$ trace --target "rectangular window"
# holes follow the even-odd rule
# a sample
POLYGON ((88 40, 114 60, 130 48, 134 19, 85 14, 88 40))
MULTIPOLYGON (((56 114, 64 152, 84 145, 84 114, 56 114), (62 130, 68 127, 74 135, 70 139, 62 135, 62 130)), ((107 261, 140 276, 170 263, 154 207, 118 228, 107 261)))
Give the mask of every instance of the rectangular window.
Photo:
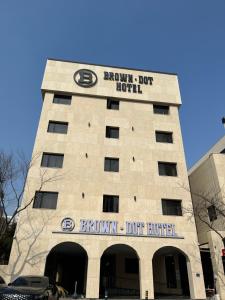
POLYGON ((159 175, 162 176, 177 176, 177 164, 175 163, 159 162, 158 163, 158 167, 159 175))
POLYGON ((35 194, 33 205, 33 208, 41 208, 52 209, 56 209, 57 205, 58 193, 56 192, 49 192, 37 191, 35 194))
POLYGON ((116 158, 105 157, 104 170, 104 171, 115 172, 119 172, 119 160, 120 159, 116 158))
POLYGON ((224 154, 225 154, 225 148, 219 153, 224 154))
POLYGON ((106 137, 109 138, 119 139, 119 127, 116 127, 106 126, 106 137))
POLYGON ((166 274, 167 288, 177 288, 176 272, 175 265, 175 261, 174 256, 165 256, 165 264, 166 274))
POLYGON ((155 134, 156 138, 156 142, 165 143, 173 143, 173 139, 172 132, 156 131, 155 134))
POLYGON ((136 274, 140 273, 139 272, 139 262, 137 258, 125 258, 125 273, 136 274))
POLYGON ((165 105, 153 105, 153 108, 154 114, 159 114, 168 115, 169 113, 169 106, 165 105))
POLYGON ((49 121, 48 128, 48 130, 47 131, 52 133, 56 133, 67 134, 68 127, 68 123, 66 122, 49 121))
POLYGON ((107 100, 107 109, 118 110, 119 110, 119 101, 118 100, 108 99, 107 100))
POLYGON ((103 212, 109 212, 118 213, 119 211, 119 196, 111 195, 103 195, 103 212))
POLYGON ((68 95, 65 95, 55 94, 53 99, 53 103, 68 105, 71 105, 71 102, 72 96, 68 95))
POLYGON ((162 209, 163 215, 180 216, 182 216, 181 200, 166 199, 162 199, 162 209))
POLYGON ((207 208, 208 212, 208 214, 210 221, 211 222, 215 221, 217 218, 217 214, 216 209, 214 205, 212 205, 207 208))
POLYGON ((62 168, 63 165, 64 155, 62 154, 46 153, 43 153, 41 164, 42 167, 57 168, 62 168))

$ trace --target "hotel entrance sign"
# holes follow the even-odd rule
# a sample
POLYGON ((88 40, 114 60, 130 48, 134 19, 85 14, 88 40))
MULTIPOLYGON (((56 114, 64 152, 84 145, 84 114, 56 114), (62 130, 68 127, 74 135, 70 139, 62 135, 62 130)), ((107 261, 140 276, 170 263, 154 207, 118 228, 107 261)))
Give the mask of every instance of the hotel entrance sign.
MULTIPOLYGON (((182 238, 177 235, 175 228, 175 224, 167 223, 137 222, 129 221, 125 222, 125 232, 123 232, 124 228, 123 226, 119 228, 118 221, 81 219, 79 225, 78 231, 73 233, 82 234, 107 235, 133 236, 148 237, 157 237, 178 238, 182 238)), ((73 231, 75 223, 71 218, 64 218, 61 224, 62 231, 73 231)))

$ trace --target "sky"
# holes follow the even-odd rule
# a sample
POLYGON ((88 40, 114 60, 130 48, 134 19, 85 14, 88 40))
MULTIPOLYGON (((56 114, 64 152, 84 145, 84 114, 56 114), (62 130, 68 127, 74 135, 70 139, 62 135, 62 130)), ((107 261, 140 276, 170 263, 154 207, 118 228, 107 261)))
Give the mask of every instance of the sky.
POLYGON ((225 134, 225 129, 221 121, 225 113, 225 0, 115 0, 111 1, 101 0, 40 0, 36 1, 26 0, 0 0, 0 7, 0 117, 0 149, 9 152, 23 151, 27 157, 31 156, 33 146, 42 105, 42 98, 40 89, 47 57, 52 58, 85 62, 174 73, 178 73, 182 102, 180 110, 180 119, 188 169, 215 143, 225 134))

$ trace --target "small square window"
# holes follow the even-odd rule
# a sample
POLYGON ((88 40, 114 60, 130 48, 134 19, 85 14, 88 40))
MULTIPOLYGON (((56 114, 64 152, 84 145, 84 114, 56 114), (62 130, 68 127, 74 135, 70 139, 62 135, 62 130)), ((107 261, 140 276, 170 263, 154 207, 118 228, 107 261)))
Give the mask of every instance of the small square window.
POLYGON ((107 109, 115 110, 119 110, 119 101, 118 100, 108 99, 107 100, 107 109))
POLYGON ((119 127, 116 127, 106 126, 106 137, 109 138, 119 139, 119 127))
POLYGON ((163 105, 153 105, 153 108, 154 114, 159 114, 168 115, 169 113, 169 106, 163 105))
POLYGON ((156 142, 165 143, 173 143, 173 137, 171 132, 156 131, 155 134, 156 138, 156 142))
POLYGON ((159 175, 162 176, 177 176, 177 164, 175 163, 162 162, 158 162, 158 167, 159 175))
POLYGON ((57 168, 62 168, 63 164, 64 156, 63 154, 47 153, 43 153, 41 164, 42 167, 57 168))
POLYGON ((59 104, 70 105, 71 105, 71 102, 72 96, 68 95, 65 95, 55 94, 53 99, 53 103, 59 104))
POLYGON ((217 214, 216 209, 214 205, 212 205, 207 208, 210 221, 211 222, 215 221, 217 218, 217 214))
POLYGON ((120 159, 116 158, 105 157, 104 170, 104 171, 115 172, 119 172, 119 160, 120 159))
POLYGON ((52 133, 56 133, 67 134, 68 127, 68 123, 66 122, 49 121, 48 128, 48 130, 47 131, 52 133))
POLYGON ((103 195, 103 212, 109 212, 118 213, 119 211, 119 196, 111 195, 103 195))
POLYGON ((57 192, 51 192, 37 191, 35 194, 33 205, 33 208, 41 208, 52 209, 56 209, 57 204, 58 194, 57 192))
POLYGON ((225 154, 225 148, 219 153, 224 154, 225 154))
POLYGON ((163 215, 180 216, 182 216, 181 200, 166 199, 162 199, 162 209, 163 215))

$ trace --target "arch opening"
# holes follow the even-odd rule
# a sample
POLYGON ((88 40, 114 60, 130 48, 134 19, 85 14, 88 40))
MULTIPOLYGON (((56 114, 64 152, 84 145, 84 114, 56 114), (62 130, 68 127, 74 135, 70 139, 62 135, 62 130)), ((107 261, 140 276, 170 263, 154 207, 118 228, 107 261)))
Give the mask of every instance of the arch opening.
POLYGON ((170 246, 166 246, 159 249, 155 253, 152 260, 153 270, 154 294, 155 299, 160 298, 172 298, 170 297, 188 298, 190 297, 189 280, 188 276, 187 263, 188 259, 186 255, 179 249, 175 247, 170 246))
POLYGON ((122 244, 116 244, 106 249, 102 255, 100 265, 100 285, 99 292, 100 298, 104 298, 108 297, 113 298, 140 298, 140 291, 139 268, 139 260, 138 256, 136 252, 132 247, 122 244))
POLYGON ((49 277, 50 283, 56 283, 67 291, 69 295, 78 296, 85 296, 86 292, 87 269, 88 257, 86 252, 83 247, 76 243, 72 242, 64 242, 59 244, 52 248, 48 255, 46 260, 45 271, 45 275, 49 277))

